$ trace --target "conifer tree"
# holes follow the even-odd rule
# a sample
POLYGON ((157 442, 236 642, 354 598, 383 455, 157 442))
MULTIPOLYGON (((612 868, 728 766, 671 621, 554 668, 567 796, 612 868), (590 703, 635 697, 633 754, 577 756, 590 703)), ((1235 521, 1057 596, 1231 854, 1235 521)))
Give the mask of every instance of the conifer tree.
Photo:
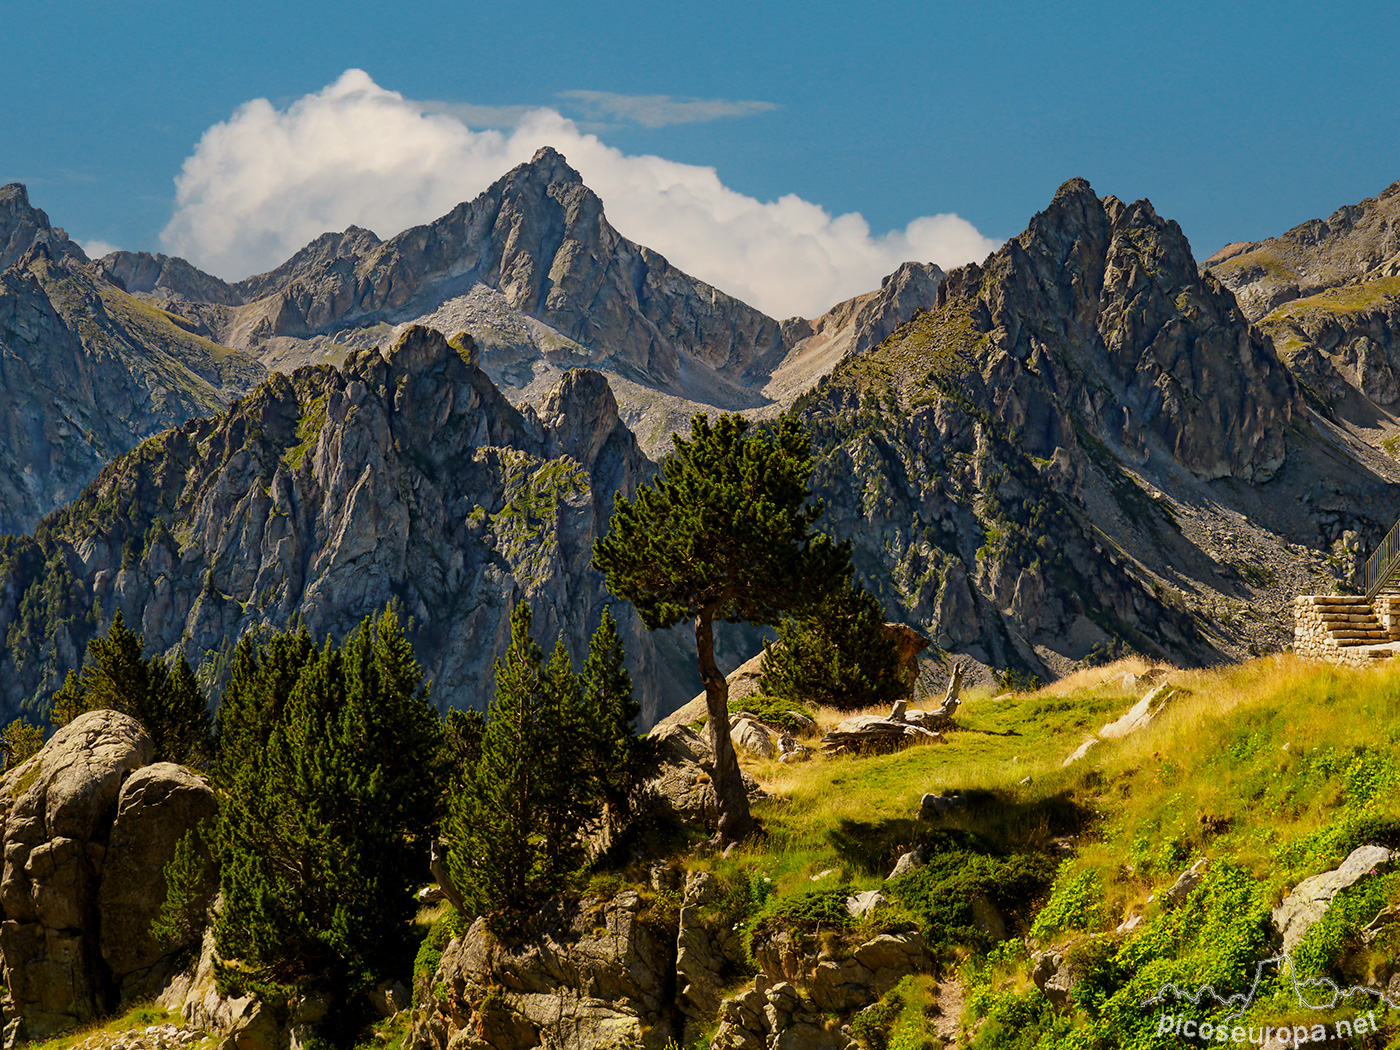
POLYGON ((53 696, 49 720, 57 729, 84 712, 106 708, 126 713, 140 722, 152 739, 155 760, 186 763, 207 757, 211 747, 211 722, 206 701, 186 660, 179 654, 169 665, 158 656, 144 657, 144 638, 128 628, 119 609, 107 635, 89 641, 86 661, 80 673, 69 672, 63 687, 53 696))
POLYGON ((495 693, 489 706, 479 761, 453 803, 453 839, 448 866, 455 884, 483 911, 526 907, 547 890, 548 879, 535 838, 538 829, 542 767, 538 746, 539 724, 544 705, 543 654, 530 632, 532 614, 523 600, 511 614, 511 640, 504 658, 496 664, 495 693))
POLYGON ((243 647, 235 656, 235 688, 221 714, 221 740, 226 744, 216 772, 225 789, 216 833, 224 906, 215 927, 220 954, 241 960, 238 972, 224 975, 248 984, 267 981, 309 983, 343 995, 367 984, 387 946, 406 935, 415 905, 410 889, 425 867, 426 838, 439 817, 437 780, 443 774, 441 724, 429 702, 422 675, 396 617, 388 611, 376 620, 366 620, 340 649, 329 642, 318 652, 304 633, 275 637, 262 647, 243 647))
POLYGON ((66 675, 64 683, 52 698, 50 713, 50 723, 53 729, 60 728, 87 711, 98 709, 90 701, 76 671, 70 669, 66 675))
POLYGON ((529 606, 521 601, 511 616, 511 641, 504 658, 496 664, 496 690, 490 703, 478 761, 464 772, 463 786, 452 798, 452 840, 448 864, 453 881, 479 910, 498 914, 526 909, 557 889, 579 867, 584 855, 580 832, 599 814, 599 794, 593 750, 594 732, 585 709, 586 681, 574 672, 561 642, 547 663, 532 636, 529 606))
POLYGON ((780 624, 778 645, 765 645, 761 688, 765 693, 794 701, 850 709, 889 703, 908 692, 898 662, 897 646, 883 631, 884 618, 877 600, 850 576, 809 616, 784 618, 780 624))
POLYGON ((768 435, 748 435, 749 421, 737 415, 721 415, 713 425, 703 413, 693 419, 690 439, 674 438, 675 449, 652 484, 638 489, 633 500, 617 495, 607 534, 595 542, 593 564, 606 574, 609 591, 634 603, 646 627, 655 630, 693 619, 700 675, 706 691, 709 739, 714 755, 714 777, 720 812, 718 834, 724 842, 745 838, 754 828, 728 728, 727 684, 714 659, 713 621, 775 624, 783 613, 801 613, 815 606, 849 571, 849 546, 811 532, 823 503, 809 500, 808 486, 813 464, 807 432, 792 415, 783 415, 768 435))
POLYGON ((589 652, 583 671, 585 720, 588 728, 597 788, 609 810, 619 818, 626 815, 628 797, 634 778, 640 743, 635 733, 634 724, 640 714, 640 706, 633 697, 631 678, 624 665, 625 653, 610 610, 605 607, 598 628, 591 638, 589 652))

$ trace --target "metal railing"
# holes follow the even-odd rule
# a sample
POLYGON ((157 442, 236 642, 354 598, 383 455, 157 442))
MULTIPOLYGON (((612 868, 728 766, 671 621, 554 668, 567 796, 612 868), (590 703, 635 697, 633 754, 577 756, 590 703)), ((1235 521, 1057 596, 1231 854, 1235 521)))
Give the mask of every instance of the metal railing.
POLYGON ((1400 565, 1400 522, 1398 520, 1366 562, 1363 574, 1365 593, 1368 601, 1373 601, 1377 594, 1400 565))

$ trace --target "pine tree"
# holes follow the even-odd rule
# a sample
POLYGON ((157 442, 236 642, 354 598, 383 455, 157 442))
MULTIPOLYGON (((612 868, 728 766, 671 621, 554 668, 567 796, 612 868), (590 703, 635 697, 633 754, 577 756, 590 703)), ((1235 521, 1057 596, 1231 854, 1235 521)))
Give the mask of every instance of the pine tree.
POLYGON ((0 732, 0 750, 4 757, 4 768, 9 769, 19 765, 38 752, 43 745, 43 732, 40 727, 26 722, 21 718, 16 718, 0 732))
POLYGON ((443 773, 441 724, 429 702, 422 675, 396 617, 389 611, 376 620, 366 620, 340 649, 330 643, 316 651, 304 632, 275 637, 262 647, 241 646, 235 657, 234 689, 220 715, 222 749, 216 774, 224 789, 216 838, 225 906, 215 926, 222 957, 240 959, 240 970, 225 976, 244 983, 272 981, 319 985, 322 989, 346 995, 369 982, 387 948, 406 936, 415 905, 410 888, 426 871, 426 839, 440 817, 437 784, 443 773))
POLYGON ((809 502, 808 486, 813 464, 808 436, 796 418, 784 414, 768 435, 746 435, 750 421, 736 415, 721 415, 712 426, 702 413, 693 419, 690 440, 674 437, 675 448, 651 486, 639 488, 632 501, 617 495, 607 534, 595 542, 593 564, 605 574, 610 592, 633 602, 646 626, 655 631, 693 618, 700 675, 706 691, 710 743, 714 754, 714 782, 720 810, 718 836, 725 842, 745 838, 754 825, 728 730, 727 683, 714 660, 713 621, 775 624, 784 613, 808 611, 849 572, 849 544, 836 544, 811 529, 822 512, 821 501, 809 502))
POLYGON ((63 686, 53 695, 50 711, 50 723, 53 729, 60 728, 86 712, 98 709, 90 701, 88 695, 82 686, 77 672, 70 669, 67 673, 63 686))
POLYGON ((547 664, 532 634, 529 606, 521 601, 511 616, 511 641, 504 658, 496 664, 496 690, 490 704, 477 762, 463 773, 463 785, 452 797, 452 839, 448 865, 453 880, 477 909, 498 915, 527 909, 559 888, 584 859, 580 832, 599 815, 599 800, 591 752, 591 731, 584 712, 584 686, 560 643, 547 664))
POLYGON ((181 654, 170 665, 157 656, 144 657, 144 637, 129 630, 119 609, 107 635, 89 641, 86 663, 78 675, 70 671, 62 688, 53 697, 49 721, 58 728, 81 714, 96 709, 112 709, 129 715, 141 723, 152 740, 155 760, 185 763, 207 758, 212 748, 208 705, 191 668, 181 654))
POLYGON ((479 762, 453 804, 453 841, 448 865, 455 883, 480 909, 496 911, 526 907, 544 893, 548 881, 537 842, 541 787, 537 739, 544 702, 543 655, 530 633, 531 617, 528 605, 522 601, 511 614, 511 640, 504 658, 496 664, 495 693, 489 706, 479 762))
POLYGON ((899 667, 897 646, 883 631, 884 618, 877 600, 849 577, 809 616, 784 618, 780 625, 778 644, 765 646, 761 687, 765 693, 803 704, 812 703, 849 710, 892 702, 909 690, 899 667))
POLYGON ((589 733, 589 744, 593 759, 593 773, 598 789, 611 813, 618 817, 625 817, 639 753, 639 742, 633 726, 640 714, 640 706, 633 697, 631 678, 624 665, 625 653, 610 610, 605 607, 598 628, 591 637, 589 653, 582 672, 585 720, 589 733))

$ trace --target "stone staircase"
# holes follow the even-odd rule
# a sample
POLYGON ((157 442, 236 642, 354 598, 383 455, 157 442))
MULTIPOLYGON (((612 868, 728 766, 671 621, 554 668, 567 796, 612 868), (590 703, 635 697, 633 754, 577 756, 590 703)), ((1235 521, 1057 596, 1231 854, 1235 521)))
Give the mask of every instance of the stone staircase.
POLYGON ((1316 612, 1333 642, 1340 647, 1347 647, 1379 643, 1392 640, 1390 633, 1380 622, 1371 603, 1364 597, 1340 596, 1314 597, 1316 612))
POLYGON ((1302 656, 1361 666, 1396 656, 1396 642, 1400 640, 1400 630, 1391 631, 1389 624, 1400 627, 1400 602, 1385 595, 1379 596, 1374 603, 1363 596, 1309 595, 1295 599, 1295 630, 1294 651, 1302 656))

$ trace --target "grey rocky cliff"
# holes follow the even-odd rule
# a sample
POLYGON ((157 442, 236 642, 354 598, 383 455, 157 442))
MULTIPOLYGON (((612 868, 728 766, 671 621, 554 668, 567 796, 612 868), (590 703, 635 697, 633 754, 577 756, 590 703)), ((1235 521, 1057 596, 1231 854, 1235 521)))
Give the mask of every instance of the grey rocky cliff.
POLYGON ((1230 244, 1213 255, 1201 265, 1235 293, 1246 316, 1257 321, 1285 303, 1346 285, 1400 275, 1400 182, 1395 182, 1373 198, 1339 208, 1326 219, 1311 219, 1277 237, 1261 241, 1230 244))
MULTIPOLYGON (((631 493, 653 470, 618 417, 607 383, 597 374, 571 373, 545 404, 545 419, 514 409, 479 369, 469 340, 455 348, 435 330, 414 327, 383 353, 364 350, 341 371, 325 366, 274 376, 225 414, 167 432, 109 466, 75 503, 49 517, 36 538, 21 540, 0 570, 0 626, 13 641, 2 660, 5 709, 43 702, 119 608, 144 633, 149 652, 184 652, 194 665, 219 665, 245 630, 302 621, 317 636, 341 637, 392 600, 414 621, 412 638, 439 705, 484 708, 493 689, 493 664, 508 640, 510 610, 521 598, 532 604, 536 635, 548 649, 560 635, 578 661, 609 597, 590 562, 592 541, 605 528, 614 492, 631 493), (26 617, 25 595, 53 592, 65 595, 46 618, 26 617)), ((692 683, 676 684, 666 669, 668 635, 645 632, 628 604, 615 607, 647 723, 689 695, 692 683)))
POLYGON ((1243 312, 1272 340, 1312 405, 1354 436, 1393 457, 1385 441, 1400 428, 1400 236, 1400 185, 1397 181, 1374 198, 1340 208, 1326 219, 1313 219, 1266 241, 1229 245, 1207 260, 1202 268, 1235 292, 1243 312))
POLYGON ((434 222, 381 241, 372 232, 355 228, 318 238, 277 269, 231 286, 244 305, 233 307, 217 334, 230 345, 252 350, 278 337, 302 338, 389 321, 411 320, 479 284, 501 291, 511 308, 544 322, 588 352, 591 365, 606 361, 655 383, 676 382, 684 360, 732 378, 781 345, 778 323, 718 290, 678 271, 664 257, 621 236, 605 219, 602 203, 558 153, 547 147, 483 192, 434 222))
POLYGON ((52 231, 44 224, 11 224, 10 246, 30 238, 20 257, 0 273, 0 503, 0 533, 30 532, 46 512, 74 498, 107 462, 164 429, 222 409, 261 380, 266 370, 247 355, 216 345, 187 328, 180 319, 143 303, 97 275, 78 249, 52 231))
POLYGON ((1334 573, 1342 546, 1388 528, 1396 474, 1307 407, 1269 339, 1250 325, 1219 280, 1199 272, 1178 226, 1157 216, 1149 203, 1097 197, 1082 179, 1063 185, 1051 205, 985 263, 954 270, 938 288, 938 302, 865 355, 848 360, 796 404, 819 450, 814 487, 826 501, 827 529, 855 540, 857 566, 894 620, 920 626, 944 652, 966 653, 982 665, 1046 677, 1126 648, 1187 663, 1210 662, 1286 643, 1292 596, 1334 573), (1228 611, 1241 601, 1268 611, 1255 627, 1228 611))
POLYGON ((153 746, 142 726, 124 714, 101 710, 83 714, 57 732, 38 754, 0 778, 0 834, 3 838, 4 867, 0 882, 0 954, 10 998, 6 1008, 5 1044, 46 1037, 153 994, 187 945, 159 945, 152 940, 148 926, 166 897, 162 870, 183 834, 214 811, 213 793, 199 778, 168 764, 149 766, 153 746))
POLYGON ((30 204, 26 187, 18 182, 0 187, 0 272, 17 263, 36 245, 44 245, 52 258, 70 257, 81 263, 87 262, 87 256, 76 242, 71 241, 64 230, 52 226, 46 213, 30 204))

